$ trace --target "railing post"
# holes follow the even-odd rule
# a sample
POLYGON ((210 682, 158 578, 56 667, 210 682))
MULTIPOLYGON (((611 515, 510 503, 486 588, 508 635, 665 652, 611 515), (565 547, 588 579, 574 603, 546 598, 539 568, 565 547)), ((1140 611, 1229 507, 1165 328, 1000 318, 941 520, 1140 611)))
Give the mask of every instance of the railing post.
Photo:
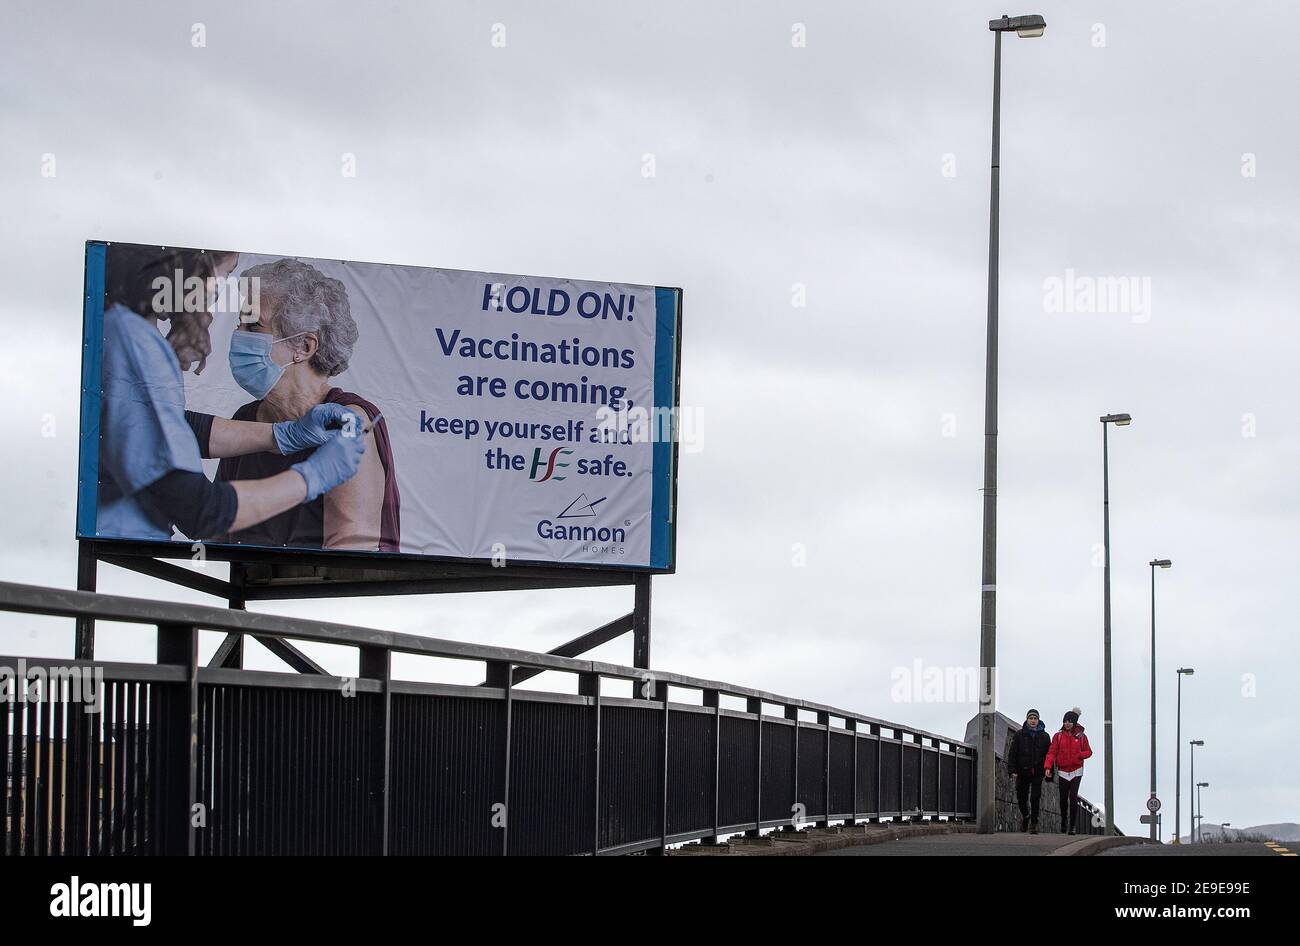
POLYGON ((943 803, 944 763, 944 755, 943 742, 940 740, 935 740, 937 763, 937 784, 936 807, 936 820, 941 817, 944 811, 943 803))
POLYGON ((579 694, 592 699, 592 735, 590 764, 592 771, 593 829, 591 852, 593 856, 598 855, 600 847, 601 809, 600 785, 601 749, 601 679, 598 673, 582 673, 578 679, 579 694))
POLYGON ((747 837, 757 837, 761 836, 762 810, 762 699, 746 698, 746 711, 756 715, 755 787, 755 828, 745 833, 747 837))
POLYGON ((660 847, 649 849, 646 854, 660 856, 667 854, 668 821, 669 737, 669 685, 664 682, 656 682, 655 687, 655 696, 662 701, 662 717, 661 736, 662 754, 661 758, 662 772, 660 791, 660 847))
POLYGON ((510 803, 511 731, 513 666, 510 662, 488 661, 485 686, 503 689, 504 706, 503 711, 503 732, 501 802, 505 816, 502 825, 501 856, 507 856, 509 851, 509 826, 511 818, 510 803))
POLYGON ((795 705, 784 705, 784 719, 793 720, 794 728, 794 742, 792 772, 793 776, 793 799, 790 808, 791 818, 788 823, 782 826, 782 830, 799 830, 795 818, 798 810, 793 806, 799 805, 799 751, 800 747, 798 709, 795 705))
POLYGON ((924 795, 926 746, 927 737, 917 736, 917 741, 920 748, 919 753, 918 776, 918 805, 921 820, 925 820, 927 812, 924 795))
POLYGON ((829 713, 823 712, 818 712, 817 717, 819 723, 823 725, 825 733, 824 784, 824 799, 823 820, 816 823, 817 827, 828 828, 831 811, 830 802, 830 748, 831 738, 829 713))
POLYGON ((959 794, 958 787, 960 782, 959 775, 960 762, 964 749, 960 746, 954 743, 953 748, 953 805, 951 813, 954 821, 960 820, 960 813, 962 809, 962 804, 959 794))
POLYGON ((894 732, 900 744, 899 761, 899 821, 904 820, 906 808, 906 767, 905 762, 907 741, 905 732, 896 728, 894 732))
POLYGON ((858 778, 858 749, 857 720, 850 718, 845 718, 845 726, 851 737, 853 750, 852 755, 852 775, 851 780, 850 825, 856 825, 858 818, 857 796, 858 778))
POLYGON ((721 711, 719 690, 703 690, 702 695, 702 706, 714 708, 713 787, 713 804, 712 835, 703 839, 704 844, 715 844, 719 843, 720 811, 720 773, 721 711))
POLYGON ((392 717, 391 694, 391 652, 383 647, 361 646, 359 650, 359 677, 377 680, 381 687, 380 695, 381 703, 379 723, 374 738, 378 745, 371 784, 378 787, 372 791, 371 801, 379 829, 379 854, 386 857, 390 852, 390 794, 389 787, 391 767, 391 725, 392 717))
POLYGON ((882 769, 883 765, 883 752, 881 736, 881 727, 877 724, 871 724, 870 731, 876 738, 876 820, 877 824, 882 821, 883 787, 882 769))
POLYGON ((161 665, 180 665, 186 669, 185 698, 164 704, 171 707, 172 718, 166 722, 171 737, 166 752, 173 760, 173 766, 179 766, 179 778, 165 778, 166 784, 173 789, 175 795, 160 806, 163 822, 156 826, 170 843, 165 853, 182 854, 180 845, 174 840, 174 826, 184 825, 185 831, 184 853, 190 856, 197 854, 197 836, 194 818, 198 797, 198 633, 196 628, 180 624, 159 623, 157 640, 157 662, 161 665))

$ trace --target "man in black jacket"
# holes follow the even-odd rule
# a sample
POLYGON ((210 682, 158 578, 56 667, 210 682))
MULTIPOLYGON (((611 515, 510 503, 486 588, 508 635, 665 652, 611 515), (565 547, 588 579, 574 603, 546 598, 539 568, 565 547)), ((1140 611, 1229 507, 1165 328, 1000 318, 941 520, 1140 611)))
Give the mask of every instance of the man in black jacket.
POLYGON ((1015 783, 1018 803, 1022 817, 1021 830, 1034 834, 1038 834, 1038 820, 1045 759, 1051 745, 1051 739, 1040 719, 1037 709, 1029 709, 1023 725, 1008 742, 1006 758, 1011 777, 1015 783))

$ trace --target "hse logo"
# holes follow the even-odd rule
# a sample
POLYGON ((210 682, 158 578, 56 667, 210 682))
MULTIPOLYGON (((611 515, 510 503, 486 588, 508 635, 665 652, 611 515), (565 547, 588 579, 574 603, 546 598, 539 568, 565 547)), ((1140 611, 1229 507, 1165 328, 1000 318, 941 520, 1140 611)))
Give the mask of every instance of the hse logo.
POLYGON ((544 464, 542 462, 542 447, 535 448, 529 478, 539 483, 550 480, 561 481, 565 479, 565 475, 556 475, 556 471, 565 469, 569 466, 568 462, 560 461, 559 457, 563 456, 567 457, 574 452, 572 448, 557 447, 551 450, 544 464), (538 472, 545 465, 545 473, 539 477, 538 472))
MULTIPOLYGON (((556 447, 544 454, 542 447, 535 447, 529 472, 529 480, 539 483, 550 481, 557 482, 565 480, 570 463, 569 459, 575 451, 567 447, 556 447)), ((576 474, 582 477, 630 477, 634 475, 625 461, 617 459, 611 452, 602 457, 592 458, 581 458, 576 461, 576 474)), ((512 465, 502 461, 500 468, 522 470, 525 457, 517 454, 512 465)), ((488 468, 493 468, 490 459, 488 468)))

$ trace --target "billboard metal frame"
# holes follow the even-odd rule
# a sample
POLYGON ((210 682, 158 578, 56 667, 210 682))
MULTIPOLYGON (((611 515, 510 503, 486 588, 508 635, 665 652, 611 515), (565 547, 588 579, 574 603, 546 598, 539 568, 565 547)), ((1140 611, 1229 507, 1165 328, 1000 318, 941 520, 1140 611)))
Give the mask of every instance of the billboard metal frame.
MULTIPOLYGON (((633 611, 555 647, 548 653, 573 658, 631 631, 633 638, 633 666, 649 669, 651 573, 643 571, 513 565, 500 568, 471 563, 393 559, 394 571, 375 574, 374 559, 356 556, 340 558, 331 553, 294 553, 292 562, 285 564, 281 553, 227 546, 206 547, 206 562, 230 563, 229 579, 223 579, 167 561, 192 559, 183 547, 160 548, 160 543, 78 540, 77 590, 96 592, 100 562, 115 566, 218 597, 234 610, 245 610, 248 601, 328 598, 379 595, 433 594, 619 586, 634 586, 633 611), (350 580, 345 563, 372 577, 350 580), (283 575, 284 568, 314 573, 299 577, 283 575)), ((299 673, 324 674, 323 668, 288 641, 272 636, 257 636, 256 640, 299 673)), ((229 634, 208 665, 240 669, 243 665, 243 637, 229 634)), ((94 660, 94 619, 77 620, 75 654, 78 659, 94 660)), ((516 670, 520 680, 534 674, 516 670)))

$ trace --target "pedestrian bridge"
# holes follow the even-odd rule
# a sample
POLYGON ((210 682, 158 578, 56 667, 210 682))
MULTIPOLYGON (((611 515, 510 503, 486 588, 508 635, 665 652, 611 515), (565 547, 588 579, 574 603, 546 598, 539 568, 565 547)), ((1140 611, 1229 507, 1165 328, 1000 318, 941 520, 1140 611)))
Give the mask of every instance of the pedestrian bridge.
MULTIPOLYGON (((662 853, 676 845, 789 826, 829 829, 834 821, 944 825, 973 818, 976 748, 972 743, 822 704, 726 683, 587 660, 243 611, 0 582, 0 611, 152 626, 158 630, 155 663, 121 663, 56 657, 70 638, 46 632, 30 655, 0 656, 0 668, 41 668, 50 682, 4 702, 4 819, 0 847, 6 854, 575 854, 662 853), (198 631, 271 639, 324 642, 356 649, 359 671, 356 678, 330 676, 308 661, 297 672, 273 673, 198 664, 198 631), (400 680, 392 671, 394 653, 475 661, 483 667, 483 686, 400 680), (79 700, 72 670, 90 671, 102 684, 96 713, 79 700), (519 683, 546 670, 576 680, 569 692, 521 688, 519 683), (610 681, 631 681, 634 698, 609 695, 610 681)), ((1014 803, 1003 784, 998 799, 1007 825, 1014 803)), ((1096 830, 1092 808, 1082 801, 1081 829, 1096 830)))

